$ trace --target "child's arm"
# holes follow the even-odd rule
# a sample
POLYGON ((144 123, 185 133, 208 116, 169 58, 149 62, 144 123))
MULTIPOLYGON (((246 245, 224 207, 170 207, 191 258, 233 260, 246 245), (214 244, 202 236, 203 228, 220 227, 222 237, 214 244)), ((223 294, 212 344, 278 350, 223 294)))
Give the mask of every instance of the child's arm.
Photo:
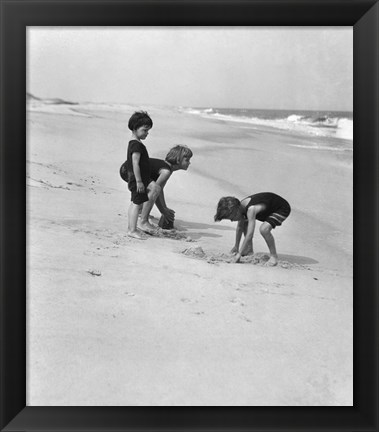
POLYGON ((133 152, 132 155, 132 162, 134 175, 136 179, 137 185, 137 192, 142 194, 145 190, 144 183, 143 185, 140 169, 139 163, 141 154, 138 152, 133 152))
POLYGON ((164 190, 163 190, 166 184, 172 173, 168 170, 164 169, 165 170, 161 170, 160 174, 156 182, 156 184, 160 186, 161 187, 161 191, 155 203, 157 206, 162 215, 164 215, 167 220, 171 221, 175 220, 174 219, 175 212, 167 207, 165 200, 164 194, 164 190))
POLYGON ((232 254, 235 254, 239 252, 239 246, 241 238, 243 233, 244 227, 244 220, 240 220, 237 225, 236 229, 236 233, 235 244, 231 251, 232 254))
POLYGON ((241 249, 239 253, 238 251, 234 258, 234 262, 238 263, 242 255, 248 247, 254 235, 256 220, 257 208, 256 210, 255 206, 251 206, 248 210, 247 214, 248 224, 247 230, 241 249))
POLYGON ((173 222, 175 217, 175 211, 167 207, 166 202, 165 204, 164 192, 162 189, 155 203, 161 213, 168 221, 173 222))
POLYGON ((159 176, 156 181, 156 184, 160 186, 162 190, 166 184, 172 173, 167 169, 163 169, 159 172, 159 176))

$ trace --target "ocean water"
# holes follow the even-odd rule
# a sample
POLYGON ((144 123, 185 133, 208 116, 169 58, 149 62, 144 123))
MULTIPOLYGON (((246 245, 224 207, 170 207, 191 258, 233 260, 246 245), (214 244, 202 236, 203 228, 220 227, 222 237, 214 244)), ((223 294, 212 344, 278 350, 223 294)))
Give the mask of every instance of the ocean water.
POLYGON ((313 146, 306 144, 303 146, 308 148, 352 152, 353 148, 353 112, 325 111, 307 111, 285 110, 230 109, 228 108, 204 108, 180 107, 181 111, 194 115, 205 117, 216 120, 222 120, 232 122, 236 122, 251 128, 267 128, 277 130, 283 130, 304 136, 315 138, 319 137, 322 144, 318 147, 313 139, 313 146))

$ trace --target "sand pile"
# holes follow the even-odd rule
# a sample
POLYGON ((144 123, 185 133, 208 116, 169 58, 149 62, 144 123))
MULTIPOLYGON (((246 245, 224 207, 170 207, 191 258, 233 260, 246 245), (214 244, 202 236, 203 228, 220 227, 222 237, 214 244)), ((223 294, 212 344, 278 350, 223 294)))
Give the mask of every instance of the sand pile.
POLYGON ((196 247, 191 247, 183 250, 182 253, 187 256, 194 258, 197 258, 202 259, 206 258, 206 255, 202 248, 199 246, 194 246, 196 247))

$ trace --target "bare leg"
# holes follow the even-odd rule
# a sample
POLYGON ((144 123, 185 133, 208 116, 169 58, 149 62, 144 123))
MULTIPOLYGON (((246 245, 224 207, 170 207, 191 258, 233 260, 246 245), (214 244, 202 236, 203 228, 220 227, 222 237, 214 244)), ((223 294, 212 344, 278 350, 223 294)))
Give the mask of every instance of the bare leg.
POLYGON ((276 266, 278 263, 278 258, 276 250, 275 241, 273 236, 271 232, 272 230, 272 226, 267 222, 263 222, 260 228, 260 231, 269 249, 270 253, 270 258, 266 265, 271 266, 276 266))
POLYGON ((143 205, 138 205, 131 202, 128 212, 128 236, 131 237, 139 239, 145 239, 139 232, 137 229, 137 222, 140 209, 143 205))
POLYGON ((149 216, 153 206, 155 202, 161 191, 161 187, 154 182, 148 192, 149 200, 143 204, 142 208, 140 221, 139 226, 141 230, 149 232, 150 231, 156 231, 157 227, 153 226, 149 221, 149 216))
MULTIPOLYGON (((251 238, 251 240, 247 246, 246 251, 241 255, 245 256, 248 255, 252 255, 254 254, 253 247, 253 241, 251 238)), ((244 236, 246 237, 247 230, 248 226, 248 221, 246 220, 244 224, 244 236)))

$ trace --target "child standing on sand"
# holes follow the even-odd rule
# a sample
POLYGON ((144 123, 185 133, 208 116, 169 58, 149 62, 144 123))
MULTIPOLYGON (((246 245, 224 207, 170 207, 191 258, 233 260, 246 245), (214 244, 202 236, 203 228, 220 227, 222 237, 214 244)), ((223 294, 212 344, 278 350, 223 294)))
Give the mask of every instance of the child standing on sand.
MULTIPOLYGON (((164 187, 174 171, 181 170, 187 170, 190 164, 190 160, 193 155, 191 149, 184 145, 177 145, 169 150, 164 161, 163 159, 150 158, 150 178, 155 182, 153 194, 149 195, 149 200, 143 203, 139 228, 147 233, 152 233, 158 228, 149 223, 149 215, 155 203, 163 217, 163 226, 168 225, 173 226, 175 215, 175 211, 167 207, 164 195, 164 187)), ((120 174, 123 179, 128 182, 126 162, 120 167, 120 174)))
POLYGON ((217 211, 214 217, 214 221, 220 221, 224 219, 229 219, 232 221, 238 221, 235 244, 230 253, 235 254, 234 262, 238 263, 243 255, 254 254, 252 241, 254 234, 256 219, 263 222, 260 228, 260 232, 264 239, 270 251, 270 258, 266 265, 273 266, 277 265, 278 261, 274 237, 271 232, 276 226, 280 226, 285 219, 290 215, 291 208, 288 202, 280 196, 270 192, 264 192, 249 196, 240 201, 234 197, 224 197, 220 199, 217 207, 217 211), (245 237, 240 251, 239 245, 243 233, 245 237))
POLYGON ((133 114, 129 120, 128 126, 132 133, 132 139, 129 141, 127 153, 127 161, 126 161, 128 176, 128 188, 131 192, 131 202, 128 213, 128 236, 139 239, 145 239, 141 235, 137 228, 137 224, 138 216, 144 202, 149 201, 149 194, 153 195, 154 183, 150 178, 150 167, 149 156, 146 147, 142 142, 148 135, 149 130, 152 128, 153 124, 152 120, 146 112, 140 111, 133 114))

